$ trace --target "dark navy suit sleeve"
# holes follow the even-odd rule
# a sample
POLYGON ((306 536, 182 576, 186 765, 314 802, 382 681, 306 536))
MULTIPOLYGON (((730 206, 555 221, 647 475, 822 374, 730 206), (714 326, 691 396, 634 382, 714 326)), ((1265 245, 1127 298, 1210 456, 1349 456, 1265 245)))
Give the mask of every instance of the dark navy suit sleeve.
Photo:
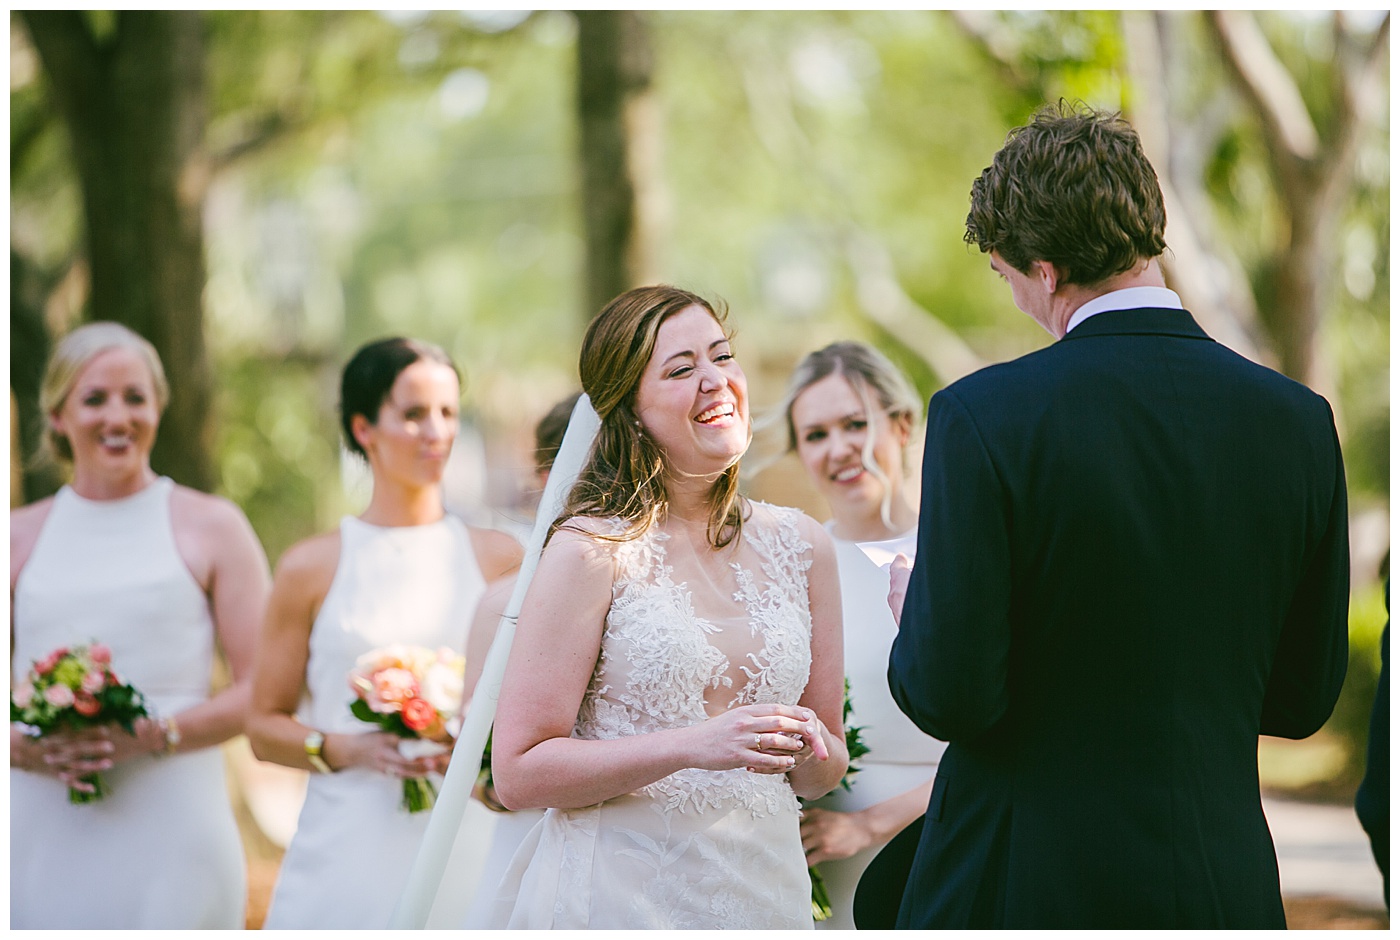
POLYGON ((1260 733, 1294 739, 1306 737, 1317 731, 1331 714, 1345 677, 1348 649, 1349 544, 1346 488, 1340 446, 1333 428, 1334 469, 1330 507, 1322 536, 1312 551, 1289 608, 1278 643, 1262 707, 1260 733))
POLYGON ((888 676, 893 698, 904 713, 922 730, 943 740, 956 741, 975 736, 992 726, 1006 710, 1010 598, 1010 547, 1005 489, 970 413, 952 390, 945 389, 931 399, 925 447, 916 556, 897 637, 892 649, 888 676))
MULTIPOLYGON (((1382 875, 1385 901, 1389 907, 1389 872, 1390 792, 1389 775, 1390 753, 1390 724, 1388 651, 1389 625, 1388 620, 1381 635, 1381 667, 1370 721, 1365 773, 1355 798, 1356 814, 1370 841, 1373 856, 1382 875)), ((1388 610, 1389 581, 1387 577, 1386 592, 1388 610)))

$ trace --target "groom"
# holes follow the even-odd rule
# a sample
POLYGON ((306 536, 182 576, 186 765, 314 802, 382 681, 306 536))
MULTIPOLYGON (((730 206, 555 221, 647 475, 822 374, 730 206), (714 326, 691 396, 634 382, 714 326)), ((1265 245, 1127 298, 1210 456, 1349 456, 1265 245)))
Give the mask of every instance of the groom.
POLYGON ((1347 516, 1342 460, 1329 406, 1321 396, 1212 342, 1165 284, 1157 259, 1165 249, 1163 196, 1135 133, 1121 118, 1060 105, 1013 132, 973 187, 967 231, 1011 290, 1013 301, 1059 341, 1040 351, 974 374, 938 392, 930 402, 916 561, 895 580, 892 604, 909 581, 888 675, 896 703, 922 730, 951 743, 939 769, 897 923, 904 928, 1284 928, 1275 850, 1261 806, 1257 769, 1258 734, 1302 738, 1318 730, 1333 708, 1346 669, 1348 573, 1347 516))

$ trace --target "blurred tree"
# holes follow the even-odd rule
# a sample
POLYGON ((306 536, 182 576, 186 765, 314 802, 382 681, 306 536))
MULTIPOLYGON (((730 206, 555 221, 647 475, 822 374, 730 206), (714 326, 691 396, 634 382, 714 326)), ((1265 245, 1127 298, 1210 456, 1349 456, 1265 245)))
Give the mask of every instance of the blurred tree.
MULTIPOLYGON (((1144 138, 1169 199, 1169 278, 1210 333, 1244 354, 1280 367, 1285 354, 1268 320, 1295 221, 1314 218, 1279 191, 1282 168, 1259 113, 1227 60, 1209 15, 1198 12, 846 10, 584 12, 443 10, 203 11, 207 92, 206 325, 220 427, 216 440, 222 491, 245 507, 271 556, 356 506, 355 474, 341 463, 334 413, 338 365, 360 342, 392 332, 431 338, 452 352, 466 375, 466 417, 484 436, 492 473, 510 479, 522 430, 576 384, 573 366, 585 314, 633 283, 664 278, 729 302, 756 407, 776 400, 796 358, 827 341, 861 337, 888 352, 926 395, 974 368, 1044 346, 1047 334, 1016 310, 978 252, 961 241, 969 187, 1011 128, 1061 95, 1127 113, 1144 138)), ((1311 262, 1322 267, 1312 381, 1324 390, 1333 377, 1354 509, 1383 515, 1389 488, 1389 155, 1386 110, 1367 103, 1366 88, 1386 102, 1384 82, 1355 80, 1355 157, 1340 162, 1338 215, 1311 262)), ((11 13, 12 380, 24 450, 38 440, 32 395, 46 339, 89 315, 84 202, 54 84, 24 44, 26 15, 11 13)), ((1294 87, 1324 152, 1341 124, 1339 73, 1387 69, 1384 13, 1257 12, 1247 15, 1294 87)), ((121 14, 85 12, 96 68, 111 69, 121 14)), ((805 476, 797 469, 766 494, 802 505, 805 476)), ((499 487, 473 505, 494 521, 499 487)), ((1353 554, 1390 530, 1371 524, 1353 554)), ((754 479, 755 496, 776 476, 754 479)))
MULTIPOLYGON (((1122 64, 1127 82, 1121 99, 1159 173, 1168 205, 1170 253, 1165 260, 1168 278, 1213 335, 1244 354, 1271 365, 1335 399, 1335 379, 1318 353, 1317 340, 1325 312, 1334 307, 1335 278, 1344 245, 1337 232, 1358 191, 1358 149, 1366 134, 1383 127, 1388 63, 1389 13, 1367 23, 1339 10, 1330 15, 1330 36, 1320 50, 1294 49, 1288 63, 1273 48, 1258 14, 1246 11, 1122 13, 1122 64), (1243 158, 1241 139, 1261 135, 1264 145, 1246 157, 1267 172, 1268 192, 1252 193, 1249 215, 1257 230, 1243 247, 1236 228, 1222 219, 1244 191, 1222 191, 1217 181, 1243 158)), ((952 15, 1007 80, 1019 84, 1033 97, 1048 102, 1065 90, 1062 65, 1037 53, 1037 42, 1023 31, 1032 24, 1016 16, 964 11, 952 15)), ((1295 14, 1286 28, 1277 13, 1268 22, 1293 46, 1310 25, 1295 14)))
POLYGON ((83 200, 87 264, 90 275, 88 319, 119 321, 151 340, 161 355, 173 392, 151 460, 155 469, 197 489, 212 490, 217 478, 212 455, 213 431, 209 410, 210 385, 203 326, 204 263, 201 213, 206 185, 203 27, 199 13, 172 11, 28 11, 21 14, 40 57, 68 133, 83 200))
MULTIPOLYGON (((735 308, 757 402, 772 398, 791 363, 809 346, 853 335, 875 342, 905 367, 925 394, 982 364, 1043 346, 1046 335, 1012 308, 976 251, 960 242, 969 185, 1010 128, 1059 95, 1127 109, 1152 151, 1170 203, 1170 277, 1213 336, 1257 359, 1280 362, 1255 298, 1274 288, 1268 258, 1289 225, 1271 181, 1270 156, 1201 13, 1123 14, 1112 11, 657 11, 634 17, 605 12, 445 11, 217 11, 204 13, 209 94, 208 323, 223 420, 217 447, 226 494, 249 506, 271 550, 342 511, 333 415, 335 367, 358 343, 393 330, 434 338, 459 358, 489 441, 570 390, 580 318, 632 283, 663 278, 721 296, 735 308), (589 110, 584 86, 611 88, 612 104, 589 110), (583 142, 608 127, 612 144, 583 142), (607 267, 608 286, 586 288, 607 267)), ((1387 288, 1388 178, 1385 138, 1367 116, 1337 239, 1322 248, 1346 290, 1327 288, 1316 354, 1338 374, 1349 474, 1357 493, 1384 502, 1388 484, 1387 288)), ((45 315, 54 333, 67 324, 55 299, 83 285, 81 253, 63 248, 71 198, 48 169, 66 160, 44 133, 20 146, 51 106, 15 81, 12 64, 12 245, 49 294, 45 315)), ((1314 115, 1324 115, 1333 63, 1324 18, 1262 13, 1254 15, 1314 115)), ((1381 18, 1348 25, 1354 49, 1381 18)))
POLYGON ((46 426, 39 413, 39 395, 42 376, 50 351, 50 336, 44 320, 44 304, 49 288, 38 269, 12 248, 10 255, 10 332, 11 354, 10 385, 13 396, 14 436, 17 447, 12 454, 12 465, 18 468, 20 476, 20 494, 25 504, 52 494, 63 484, 57 467, 49 462, 37 462, 30 459, 38 450, 46 426))
POLYGON ((1261 321, 1268 332, 1284 373, 1307 384, 1320 377, 1326 386, 1329 378, 1319 376, 1316 338, 1333 282, 1331 252, 1356 182, 1356 156, 1366 123, 1374 123, 1384 103, 1388 81, 1389 11, 1373 29, 1354 28, 1343 10, 1331 12, 1331 73, 1320 84, 1324 94, 1309 96, 1276 54, 1255 15, 1248 11, 1209 11, 1205 19, 1234 81, 1244 96, 1267 145, 1268 164, 1284 218, 1265 262, 1269 276, 1259 279, 1261 321))
POLYGON ((579 155, 582 172, 581 198, 585 236, 586 268, 585 322, 617 294, 654 278, 653 252, 658 235, 659 189, 658 168, 659 127, 652 92, 653 53, 647 12, 628 10, 577 11, 577 86, 579 155))
MULTIPOLYGON (((54 493, 62 482, 58 467, 31 459, 37 451, 45 427, 37 406, 42 375, 50 350, 50 332, 44 317, 45 307, 54 286, 47 272, 18 249, 12 235, 10 255, 10 336, 11 359, 10 384, 13 397, 16 447, 12 455, 12 467, 19 472, 19 495, 26 504, 54 493)), ((32 82, 16 84, 12 79, 10 172, 12 179, 23 175, 26 165, 33 161, 56 122, 45 102, 37 101, 39 91, 32 82)), ((11 50, 22 78, 24 51, 11 50)))

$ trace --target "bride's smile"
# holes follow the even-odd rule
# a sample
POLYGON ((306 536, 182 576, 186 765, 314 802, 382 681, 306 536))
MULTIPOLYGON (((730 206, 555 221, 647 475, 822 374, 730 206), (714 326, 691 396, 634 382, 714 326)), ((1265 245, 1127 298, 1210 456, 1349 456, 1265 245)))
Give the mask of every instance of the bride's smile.
POLYGON ((751 437, 746 377, 733 354, 724 329, 704 307, 690 306, 669 318, 658 329, 655 348, 637 390, 636 409, 641 424, 665 452, 673 471, 688 475, 712 475, 728 468, 747 448, 751 437))

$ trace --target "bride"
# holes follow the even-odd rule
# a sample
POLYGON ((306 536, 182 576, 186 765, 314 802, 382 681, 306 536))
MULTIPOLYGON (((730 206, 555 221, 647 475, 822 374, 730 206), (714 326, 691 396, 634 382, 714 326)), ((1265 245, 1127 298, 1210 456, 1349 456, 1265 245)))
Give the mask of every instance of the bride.
POLYGON ((499 698, 493 741, 493 772, 499 800, 510 809, 548 808, 503 875, 489 926, 529 928, 811 928, 810 884, 799 832, 798 797, 817 798, 836 786, 848 765, 842 726, 841 608, 834 552, 825 530, 797 510, 750 502, 737 495, 738 461, 751 439, 747 388, 720 317, 703 298, 659 285, 627 291, 602 310, 588 328, 580 361, 582 385, 602 421, 597 440, 543 554, 522 608, 499 698))

